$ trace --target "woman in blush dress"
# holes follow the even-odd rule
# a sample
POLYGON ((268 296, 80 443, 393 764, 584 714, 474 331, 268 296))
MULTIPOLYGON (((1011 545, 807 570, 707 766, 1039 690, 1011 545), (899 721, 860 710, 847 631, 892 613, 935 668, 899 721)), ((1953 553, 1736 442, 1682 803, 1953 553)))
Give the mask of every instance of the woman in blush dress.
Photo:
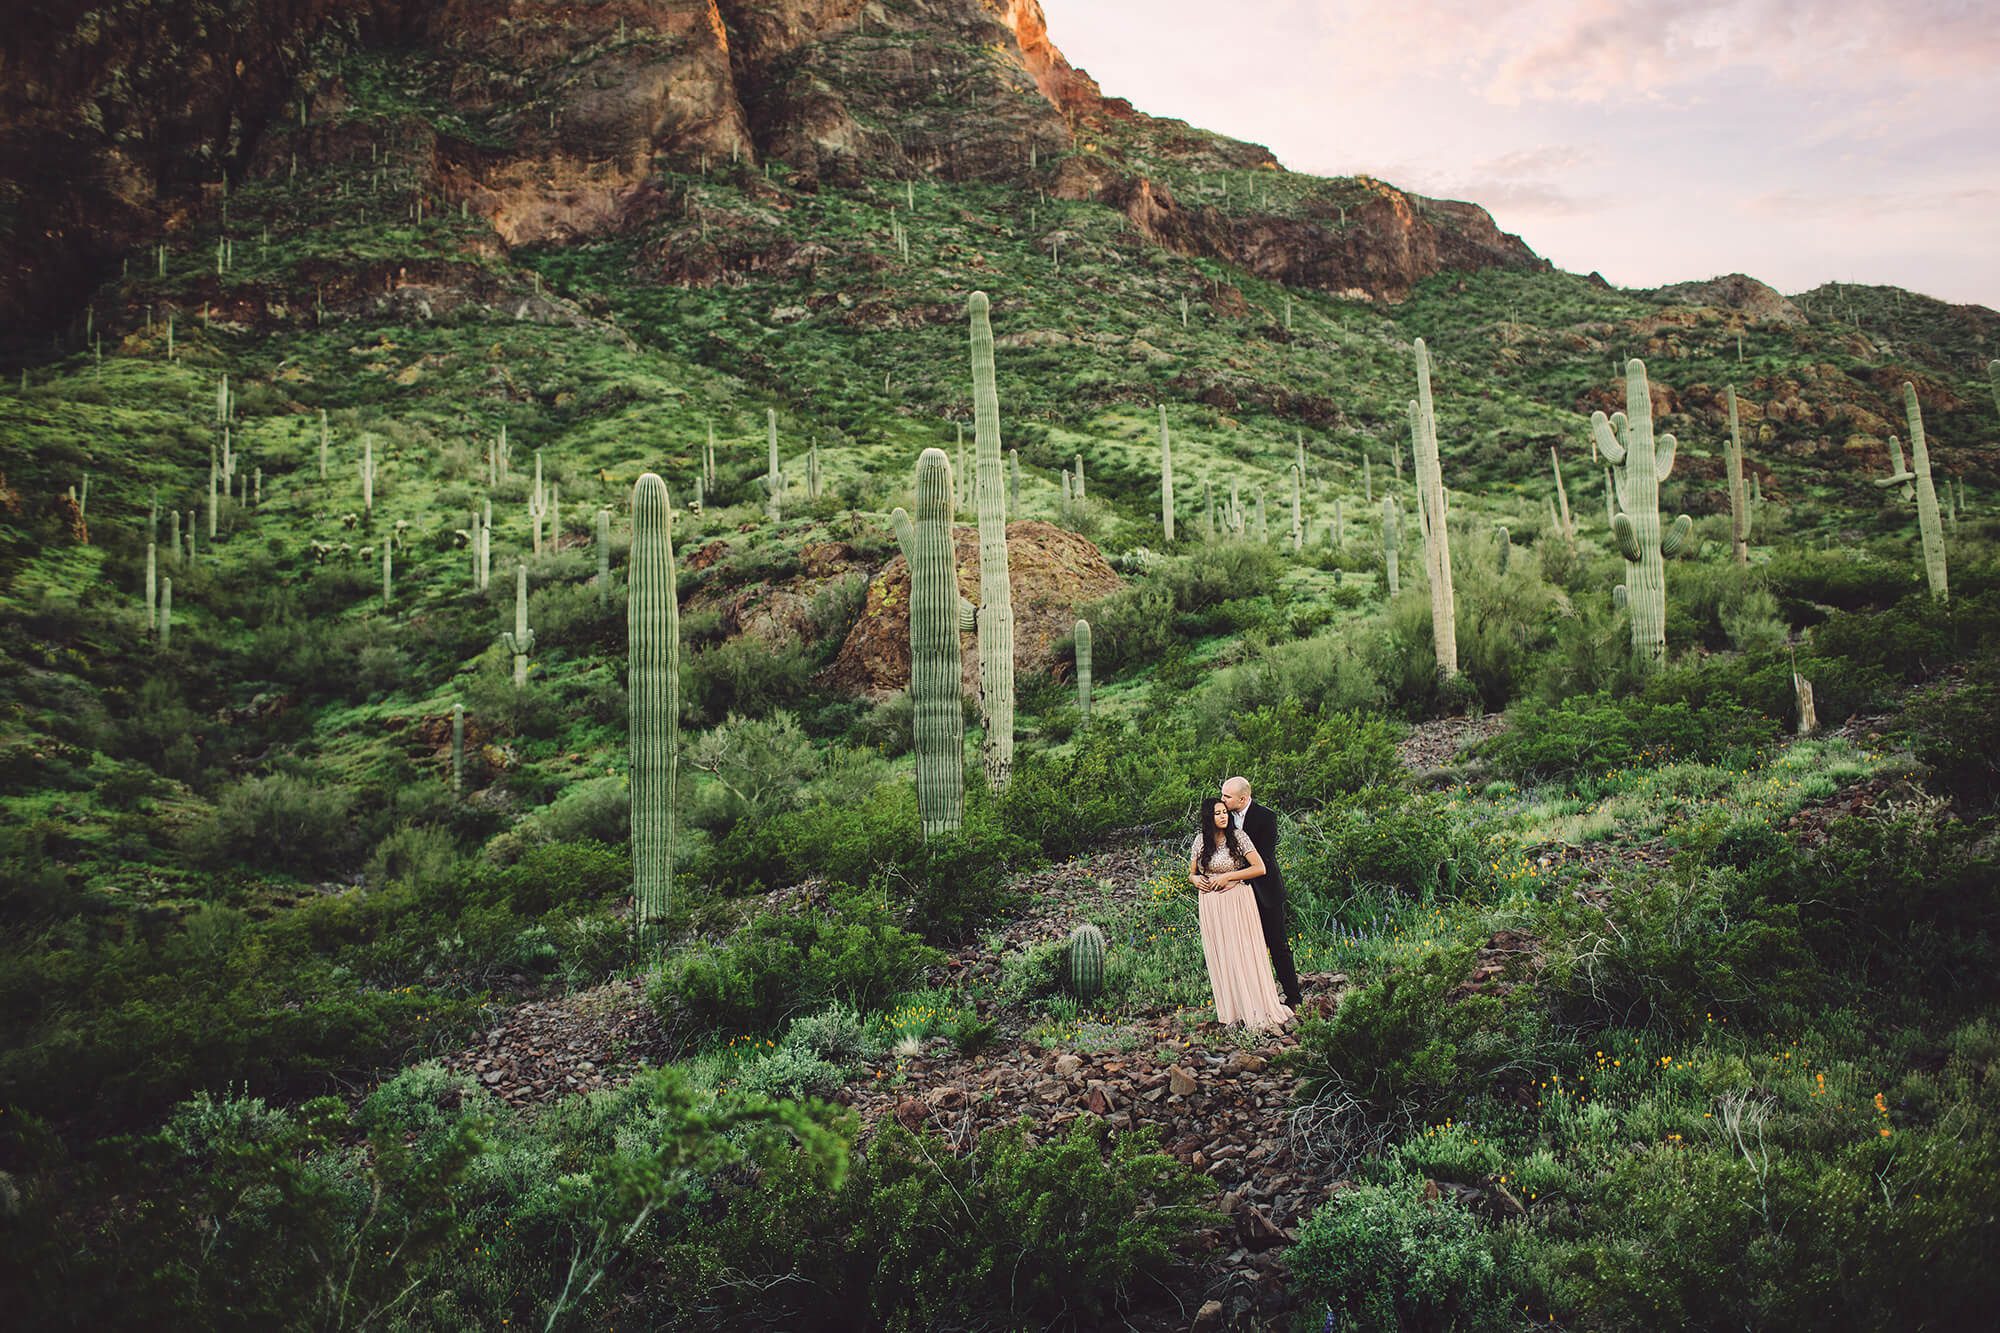
POLYGON ((1273 1028, 1291 1020, 1294 1011, 1283 1002, 1268 953, 1254 892, 1248 882, 1265 874, 1264 862, 1251 841, 1232 824, 1229 807, 1218 797, 1202 805, 1198 831, 1191 850, 1188 876, 1199 892, 1199 914, 1204 954, 1220 1024, 1240 1023, 1253 1030, 1273 1028))

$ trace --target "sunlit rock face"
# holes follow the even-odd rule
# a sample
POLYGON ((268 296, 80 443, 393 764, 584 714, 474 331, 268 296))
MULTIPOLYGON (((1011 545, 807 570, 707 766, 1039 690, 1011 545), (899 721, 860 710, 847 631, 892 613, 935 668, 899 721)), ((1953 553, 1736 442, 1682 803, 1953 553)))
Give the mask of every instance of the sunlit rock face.
POLYGON ((498 246, 564 244, 621 231, 671 205, 658 172, 766 168, 784 189, 847 188, 870 178, 1011 182, 1119 208, 1149 240, 1181 253, 1217 257, 1291 284, 1394 301, 1438 269, 1542 264, 1476 205, 1425 200, 1370 181, 1366 197, 1299 216, 1267 214, 1253 197, 1196 202, 1178 198, 1159 172, 1282 171, 1267 150, 1138 113, 1071 66, 1053 42, 1038 0, 922 0, 893 7, 841 0, 254 0, 228 25, 204 25, 176 6, 21 21, 0 38, 0 186, 19 203, 0 265, 0 320, 30 327, 53 319, 120 257, 219 206, 229 180, 380 158, 392 164, 398 189, 490 222, 498 246), (313 62, 313 52, 336 32, 358 46, 418 54, 400 67, 424 83, 426 116, 332 119, 367 99, 313 62), (304 106, 309 128, 276 150, 270 130, 304 106))

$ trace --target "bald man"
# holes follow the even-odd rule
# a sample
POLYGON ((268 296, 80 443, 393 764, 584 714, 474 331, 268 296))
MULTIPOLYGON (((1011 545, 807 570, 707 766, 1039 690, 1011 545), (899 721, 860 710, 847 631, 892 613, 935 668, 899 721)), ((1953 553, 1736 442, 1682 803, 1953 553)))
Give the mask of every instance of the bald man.
POLYGON ((1250 781, 1236 775, 1223 782, 1220 796, 1231 812, 1232 820, 1252 842, 1265 864, 1266 875, 1252 881, 1263 932, 1277 980, 1287 1004, 1296 1010, 1302 999, 1288 935, 1288 916, 1283 879, 1276 856, 1278 830, 1274 811, 1253 801, 1250 781))

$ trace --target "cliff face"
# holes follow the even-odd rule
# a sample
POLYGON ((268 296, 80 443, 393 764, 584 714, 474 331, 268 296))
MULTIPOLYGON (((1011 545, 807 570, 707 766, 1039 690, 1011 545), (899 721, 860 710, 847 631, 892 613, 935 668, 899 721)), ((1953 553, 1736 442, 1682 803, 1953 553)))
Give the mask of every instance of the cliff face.
POLYGON ((416 49, 438 114, 425 123, 382 126, 416 192, 487 218, 502 245, 561 243, 619 230, 650 214, 654 172, 730 162, 782 163, 788 188, 844 187, 874 177, 1016 182, 1121 208, 1147 237, 1178 252, 1222 258, 1286 283, 1395 299, 1440 267, 1537 266, 1542 262, 1474 205, 1429 202, 1385 187, 1327 217, 1264 214, 1254 207, 1183 203, 1159 174, 1163 162, 1198 170, 1279 169, 1267 151, 1140 115, 1069 65, 1050 38, 1039 0, 914 0, 891 8, 858 0, 258 0, 231 7, 209 0, 78 17, 58 0, 38 0, 0 39, 0 317, 10 325, 56 323, 121 256, 219 203, 228 179, 289 170, 293 153, 349 158, 357 144, 317 132, 276 152, 269 132, 304 103, 315 127, 357 98, 314 59, 327 46, 416 49))

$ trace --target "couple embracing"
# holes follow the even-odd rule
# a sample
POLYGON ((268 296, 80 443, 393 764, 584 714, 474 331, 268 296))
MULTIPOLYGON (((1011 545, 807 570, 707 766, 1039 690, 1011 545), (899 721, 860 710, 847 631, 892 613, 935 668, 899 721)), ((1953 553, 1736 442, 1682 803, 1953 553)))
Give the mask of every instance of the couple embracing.
POLYGON ((1275 812, 1252 801, 1250 782, 1239 775, 1223 782, 1220 795, 1201 804, 1188 874, 1198 891, 1201 935, 1218 1023, 1241 1023, 1252 1030, 1274 1028, 1291 1020, 1302 999, 1288 937, 1284 883, 1276 862, 1277 826, 1275 812))

